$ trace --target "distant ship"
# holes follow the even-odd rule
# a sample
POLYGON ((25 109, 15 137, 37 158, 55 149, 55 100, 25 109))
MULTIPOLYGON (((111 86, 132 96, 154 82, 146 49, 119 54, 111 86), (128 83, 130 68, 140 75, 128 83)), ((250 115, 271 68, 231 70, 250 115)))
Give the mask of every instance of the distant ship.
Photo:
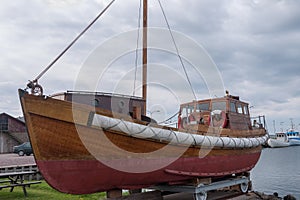
POLYGON ((271 138, 271 136, 267 141, 267 143, 269 147, 274 148, 286 147, 290 146, 290 144, 287 136, 286 133, 279 132, 281 133, 276 133, 275 137, 271 138))
MULTIPOLYGON (((29 83, 30 91, 19 89, 19 95, 37 165, 45 180, 53 187, 61 192, 77 194, 84 194, 117 189, 137 189, 159 184, 173 184, 204 177, 216 178, 229 176, 233 174, 240 175, 252 169, 258 161, 262 149, 261 145, 265 143, 268 137, 265 128, 261 125, 255 128, 251 122, 248 103, 241 101, 239 97, 227 93, 224 97, 192 101, 180 105, 178 117, 178 128, 157 125, 150 117, 146 116, 146 90, 143 86, 143 97, 137 97, 97 92, 88 92, 72 91, 50 96, 44 96, 42 87, 38 84, 37 79, 29 83), (149 169, 168 163, 154 170, 149 169), (182 152, 178 157, 178 152, 182 152), (124 153, 118 149, 122 149, 124 153)), ((144 11, 148 1, 144 0, 144 11)), ((143 66, 148 67, 145 61, 143 66)))
POLYGON ((289 143, 289 145, 292 146, 300 145, 300 137, 299 132, 294 130, 295 129, 291 129, 287 132, 286 133, 289 143))
POLYGON ((269 138, 267 142, 268 145, 273 148, 279 147, 283 147, 294 146, 300 145, 300 135, 298 131, 295 131, 294 126, 294 124, 291 118, 291 127, 287 132, 283 132, 277 133, 276 134, 274 138, 269 138))

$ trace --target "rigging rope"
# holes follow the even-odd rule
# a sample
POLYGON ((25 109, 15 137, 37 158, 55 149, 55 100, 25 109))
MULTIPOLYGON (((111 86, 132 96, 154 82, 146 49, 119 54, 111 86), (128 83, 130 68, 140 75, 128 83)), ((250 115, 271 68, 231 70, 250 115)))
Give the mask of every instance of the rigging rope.
POLYGON ((168 122, 169 121, 175 117, 179 114, 179 111, 177 112, 173 115, 167 119, 163 121, 159 122, 158 123, 158 124, 162 124, 168 122))
POLYGON ((80 37, 96 22, 112 4, 116 0, 112 0, 97 16, 80 34, 60 53, 43 71, 35 78, 32 82, 36 83, 51 67, 67 52, 80 37))
POLYGON ((135 68, 134 81, 133 96, 135 96, 136 84, 137 75, 138 59, 138 50, 139 46, 140 32, 140 24, 141 14, 142 0, 140 0, 139 8, 138 21, 137 39, 136 49, 135 54, 135 68))
POLYGON ((178 48, 174 37, 169 24, 164 10, 160 1, 161 0, 158 0, 158 2, 160 6, 161 10, 167 25, 169 31, 173 42, 174 44, 175 49, 183 69, 188 82, 191 89, 194 97, 196 101, 197 99, 197 98, 194 90, 192 86, 191 82, 187 73, 187 71, 184 65, 182 58, 179 53, 179 49, 178 48))

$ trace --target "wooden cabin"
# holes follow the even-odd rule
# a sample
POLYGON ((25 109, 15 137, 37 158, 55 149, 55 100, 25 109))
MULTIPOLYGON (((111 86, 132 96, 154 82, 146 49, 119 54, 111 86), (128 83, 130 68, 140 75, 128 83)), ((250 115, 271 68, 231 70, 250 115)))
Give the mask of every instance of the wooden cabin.
POLYGON ((143 98, 134 96, 125 95, 108 93, 98 92, 74 91, 66 91, 68 92, 55 94, 51 96, 53 98, 67 101, 72 102, 88 105, 105 110, 130 116, 136 119, 139 119, 146 122, 155 122, 155 120, 151 120, 150 118, 146 116, 146 111, 144 110, 146 102, 143 98))
POLYGON ((180 129, 190 129, 196 125, 197 125, 197 130, 201 130, 200 125, 205 125, 202 127, 214 127, 226 129, 237 130, 252 130, 253 128, 251 122, 249 111, 249 104, 240 100, 238 96, 227 95, 227 96, 220 98, 200 100, 187 103, 181 105, 180 107, 178 123, 180 129))

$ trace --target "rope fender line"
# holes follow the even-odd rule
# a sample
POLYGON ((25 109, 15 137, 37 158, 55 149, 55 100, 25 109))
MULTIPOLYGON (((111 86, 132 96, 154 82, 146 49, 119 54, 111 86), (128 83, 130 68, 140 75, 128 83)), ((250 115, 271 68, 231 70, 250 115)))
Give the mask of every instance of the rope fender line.
POLYGON ((131 136, 139 138, 151 138, 160 140, 163 139, 170 142, 174 143, 190 145, 199 145, 210 146, 236 148, 241 148, 254 147, 258 146, 262 144, 266 141, 267 137, 266 136, 249 138, 241 138, 221 137, 217 137, 202 135, 193 134, 185 132, 179 132, 172 130, 163 130, 159 128, 142 125, 131 122, 125 121, 121 119, 110 119, 112 118, 101 115, 96 114, 95 118, 98 120, 94 120, 92 125, 96 126, 100 128, 105 128, 105 130, 112 130, 124 132, 131 136))

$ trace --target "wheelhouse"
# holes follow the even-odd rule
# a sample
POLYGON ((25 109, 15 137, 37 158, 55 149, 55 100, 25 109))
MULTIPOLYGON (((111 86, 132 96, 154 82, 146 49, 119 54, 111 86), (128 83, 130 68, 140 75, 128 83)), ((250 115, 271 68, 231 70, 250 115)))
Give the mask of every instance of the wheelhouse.
POLYGON ((250 116, 249 111, 249 104, 240 100, 238 96, 228 95, 222 98, 209 99, 191 102, 180 105, 179 119, 178 120, 179 128, 187 129, 191 125, 199 124, 200 125, 231 129, 240 130, 251 130, 252 128, 250 116))

